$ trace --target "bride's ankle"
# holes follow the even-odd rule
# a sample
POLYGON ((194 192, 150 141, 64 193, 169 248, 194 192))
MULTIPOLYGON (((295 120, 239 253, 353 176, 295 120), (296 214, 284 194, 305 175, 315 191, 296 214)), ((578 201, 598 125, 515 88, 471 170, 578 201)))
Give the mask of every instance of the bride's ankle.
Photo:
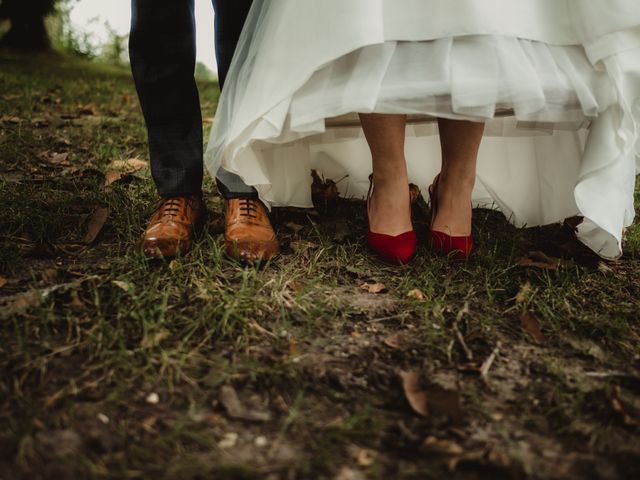
POLYGON ((394 174, 380 174, 376 175, 374 172, 373 181, 376 190, 380 190, 387 191, 392 190, 401 191, 408 190, 409 186, 408 179, 398 175, 397 176, 397 172, 394 174))
POLYGON ((439 185, 439 193, 453 192, 471 194, 475 186, 475 181, 476 179, 475 174, 471 175, 467 174, 463 175, 453 174, 442 172, 438 181, 439 185))

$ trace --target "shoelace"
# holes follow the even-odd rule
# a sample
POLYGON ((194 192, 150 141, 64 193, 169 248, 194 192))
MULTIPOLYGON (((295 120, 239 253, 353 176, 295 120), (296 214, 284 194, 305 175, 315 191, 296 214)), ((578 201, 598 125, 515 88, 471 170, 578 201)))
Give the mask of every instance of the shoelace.
POLYGON ((170 198, 163 201, 159 207, 160 211, 160 217, 169 217, 173 218, 179 215, 182 205, 183 200, 175 198, 170 198))
POLYGON ((253 219, 257 218, 258 207, 256 203, 256 200, 248 198, 240 198, 240 215, 253 219))

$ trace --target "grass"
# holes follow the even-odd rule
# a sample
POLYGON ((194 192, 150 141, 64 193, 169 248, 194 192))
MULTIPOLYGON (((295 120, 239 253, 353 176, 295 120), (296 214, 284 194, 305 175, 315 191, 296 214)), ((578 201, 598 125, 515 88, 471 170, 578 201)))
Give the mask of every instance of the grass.
MULTIPOLYGON (((190 254, 171 262, 148 262, 135 245, 157 198, 148 171, 140 171, 104 188, 105 176, 111 161, 147 157, 144 126, 128 72, 63 57, 26 57, 4 51, 0 61, 0 267, 0 478, 215 478, 219 479, 360 478, 567 478, 636 476, 640 471, 639 402, 640 336, 640 227, 634 226, 627 232, 624 258, 604 263, 577 245, 569 230, 561 225, 517 231, 497 212, 475 211, 474 230, 479 246, 471 260, 460 265, 432 255, 424 245, 413 265, 397 269, 373 262, 363 245, 365 229, 360 204, 344 201, 312 211, 278 210, 273 215, 284 254, 262 269, 244 268, 225 258, 221 250, 221 201, 210 178, 204 185, 212 218, 204 237, 190 254), (416 370, 428 398, 429 416, 419 416, 410 408, 398 374, 416 370), (558 269, 524 268, 515 259, 539 250, 561 260, 558 269), (245 416, 262 412, 264 421, 249 421, 231 413, 220 393, 226 385, 236 390, 245 416), (109 207, 110 214, 95 243, 81 244, 97 207, 109 207), (545 337, 536 341, 521 326, 521 315, 532 312, 545 337), (459 449, 421 447, 429 436, 455 443, 459 449), (360 289, 362 283, 383 283, 388 290, 375 296, 360 289), (452 403, 441 399, 459 398, 463 421, 453 422, 452 403), (476 371, 492 353, 498 353, 486 377, 476 371), (418 288, 424 298, 407 295, 418 288), (59 163, 53 154, 69 154, 59 163)), ((212 116, 218 94, 216 84, 201 84, 204 116, 212 116)), ((422 237, 426 228, 426 206, 421 203, 417 217, 422 237)))

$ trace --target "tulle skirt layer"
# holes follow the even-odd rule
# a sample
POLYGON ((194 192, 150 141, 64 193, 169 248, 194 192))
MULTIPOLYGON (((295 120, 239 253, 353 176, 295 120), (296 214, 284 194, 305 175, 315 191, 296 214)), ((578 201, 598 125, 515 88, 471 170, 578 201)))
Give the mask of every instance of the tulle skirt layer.
POLYGON ((578 214, 586 219, 579 228, 579 239, 605 258, 620 256, 623 231, 634 219, 633 195, 639 146, 638 127, 640 120, 640 27, 611 32, 578 45, 556 45, 542 41, 495 34, 464 35, 414 41, 385 39, 341 51, 348 40, 323 39, 337 43, 334 54, 319 52, 315 58, 287 67, 287 52, 274 52, 269 48, 299 49, 287 41, 287 29, 281 26, 276 39, 269 32, 277 27, 267 5, 255 7, 228 82, 233 86, 223 94, 207 155, 207 165, 214 174, 220 166, 241 176, 247 184, 254 185, 267 205, 311 207, 311 169, 337 181, 341 195, 361 199, 366 193, 371 165, 370 154, 358 120, 358 113, 395 113, 408 115, 406 151, 410 180, 425 191, 442 165, 436 117, 486 122, 486 128, 478 159, 477 185, 473 195, 474 205, 499 208, 516 226, 546 225, 578 214))

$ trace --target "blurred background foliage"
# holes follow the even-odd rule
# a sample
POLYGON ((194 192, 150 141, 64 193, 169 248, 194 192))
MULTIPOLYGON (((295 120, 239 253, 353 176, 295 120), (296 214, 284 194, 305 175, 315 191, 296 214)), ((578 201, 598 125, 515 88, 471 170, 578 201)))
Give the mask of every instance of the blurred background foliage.
MULTIPOLYGON (((58 52, 113 65, 128 66, 128 34, 119 33, 106 21, 102 21, 96 16, 84 30, 77 29, 71 20, 71 13, 80 0, 0 0, 0 47, 33 52, 58 52), (91 31, 92 24, 99 26, 106 28, 107 35, 98 39, 91 31)), ((195 73, 200 80, 215 80, 215 74, 204 64, 198 63, 195 73)))

